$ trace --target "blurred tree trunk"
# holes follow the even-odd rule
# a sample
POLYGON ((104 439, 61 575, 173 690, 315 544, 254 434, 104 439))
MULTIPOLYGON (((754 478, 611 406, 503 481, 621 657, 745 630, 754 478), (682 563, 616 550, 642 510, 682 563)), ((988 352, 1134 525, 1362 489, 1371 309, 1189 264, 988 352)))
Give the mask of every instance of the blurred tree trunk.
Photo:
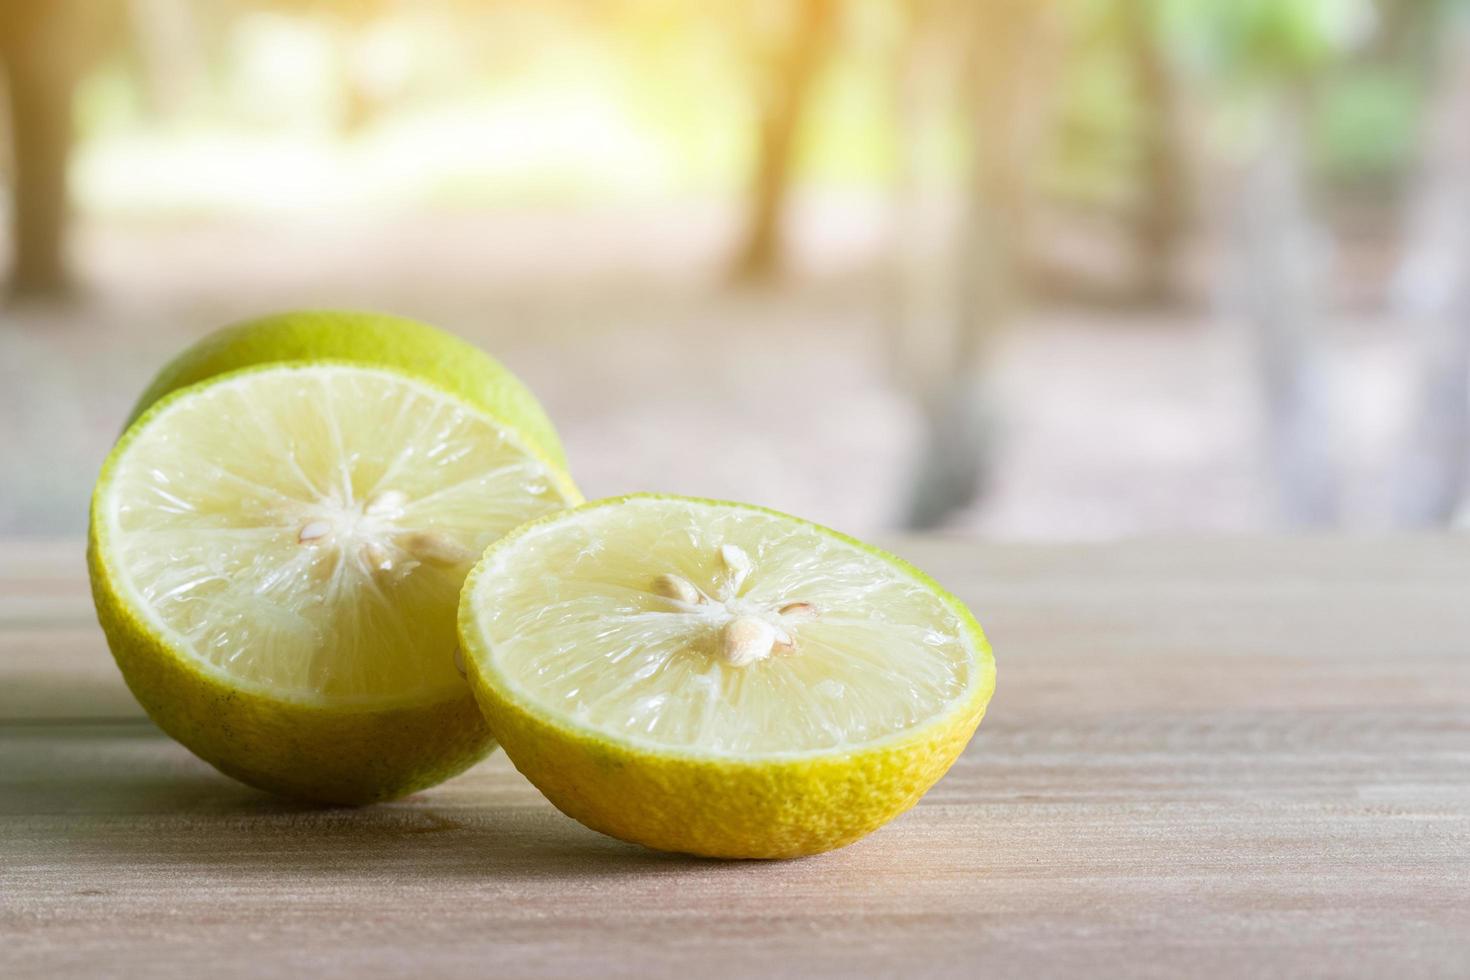
POLYGON ((921 6, 906 70, 903 124, 911 131, 900 134, 902 163, 896 321, 897 359, 918 391, 926 428, 905 521, 911 529, 936 528, 978 497, 987 481, 992 439, 990 396, 985 376, 989 351, 1012 315, 1022 287, 1022 254, 1037 158, 1047 119, 1055 22, 1051 4, 1034 0, 941 0, 921 6), (967 146, 966 169, 957 204, 946 198, 945 155, 922 130, 945 124, 952 112, 958 115, 967 146))
POLYGON ((1188 160, 1178 101, 1178 88, 1153 15, 1157 5, 1151 0, 1125 0, 1123 11, 1125 38, 1145 119, 1141 181, 1144 192, 1135 225, 1136 286, 1140 300, 1151 303, 1169 303, 1178 297, 1179 252, 1188 227, 1188 160))
POLYGON ((762 80, 757 151, 744 239, 734 268, 737 279, 766 280, 779 271, 782 257, 781 222, 789 195, 797 141, 818 70, 835 34, 836 10, 835 0, 798 0, 790 35, 776 56, 768 78, 762 80))
POLYGON ((208 71, 205 59, 206 45, 194 6, 187 0, 131 0, 128 4, 143 68, 149 107, 158 118, 167 119, 182 114, 190 102, 204 86, 208 71))
POLYGON ((1318 330, 1319 306, 1329 243, 1311 216, 1307 198, 1304 154, 1305 96, 1283 83, 1271 99, 1265 113, 1264 130, 1233 201, 1234 299, 1253 329, 1269 427, 1271 450, 1283 513, 1292 525, 1317 526, 1331 524, 1337 517, 1337 484, 1330 446, 1329 391, 1322 362, 1318 330))
POLYGON ((1427 116, 1423 155, 1410 221, 1408 250, 1397 284, 1397 307, 1415 324, 1419 354, 1419 403, 1410 433, 1406 456, 1399 468, 1396 506, 1398 519, 1408 525, 1444 524, 1451 520, 1464 497, 1470 453, 1470 18, 1461 14, 1444 34, 1437 86, 1427 116))
POLYGON ((13 158, 11 240, 13 260, 9 288, 14 298, 53 297, 66 293, 69 283, 65 247, 68 205, 67 171, 72 141, 72 96, 82 60, 82 43, 77 31, 81 3, 71 0, 0 0, 0 59, 5 69, 9 106, 9 132, 13 158))

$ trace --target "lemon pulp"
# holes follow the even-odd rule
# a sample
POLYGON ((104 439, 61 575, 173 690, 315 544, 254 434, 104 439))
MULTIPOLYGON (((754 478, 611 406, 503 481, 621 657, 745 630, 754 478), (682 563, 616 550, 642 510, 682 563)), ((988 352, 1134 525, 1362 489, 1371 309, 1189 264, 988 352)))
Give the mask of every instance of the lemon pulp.
POLYGON ((171 397, 141 421, 115 457, 97 516, 104 559, 125 602, 163 638, 171 651, 222 682, 294 702, 371 705, 429 702, 461 695, 465 687, 455 665, 455 609, 465 573, 488 544, 522 521, 575 503, 576 490, 514 432, 437 388, 395 372, 359 366, 313 365, 254 369, 223 377, 171 397))
POLYGON ((595 504, 527 530, 491 553, 467 596, 488 670, 531 709, 579 727, 650 748, 745 758, 851 749, 913 728, 962 698, 977 681, 974 643, 964 619, 931 585, 874 551, 814 525, 758 509, 666 498, 632 498, 613 506, 595 504), (751 663, 733 665, 720 648, 734 621, 768 624, 777 646, 751 663), (669 575, 694 587, 685 598, 661 594, 669 575))
POLYGON ((819 526, 757 507, 686 498, 639 495, 600 501, 520 527, 490 548, 465 582, 458 625, 471 686, 496 739, 519 769, 562 811, 595 830, 662 850, 731 858, 787 858, 818 853, 859 840, 914 804, 953 764, 979 724, 994 687, 994 662, 984 635, 965 605, 904 561, 819 526))

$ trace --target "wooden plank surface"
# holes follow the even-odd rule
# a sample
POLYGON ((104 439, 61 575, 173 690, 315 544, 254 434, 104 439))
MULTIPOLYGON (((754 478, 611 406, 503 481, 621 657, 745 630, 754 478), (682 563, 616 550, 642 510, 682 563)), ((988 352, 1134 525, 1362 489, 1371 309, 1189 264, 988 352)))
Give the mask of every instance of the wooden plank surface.
POLYGON ((223 778, 153 729, 126 693, 92 619, 78 544, 0 542, 0 976, 680 975, 1298 976, 1470 976, 1470 540, 1427 538, 1145 542, 1085 547, 986 546, 937 539, 890 543, 973 604, 997 649, 1000 681, 988 719, 955 769, 910 813, 868 839, 834 854, 786 863, 718 863, 657 854, 598 836, 556 813, 499 755, 443 786, 398 803, 359 810, 310 808, 272 799, 223 778))

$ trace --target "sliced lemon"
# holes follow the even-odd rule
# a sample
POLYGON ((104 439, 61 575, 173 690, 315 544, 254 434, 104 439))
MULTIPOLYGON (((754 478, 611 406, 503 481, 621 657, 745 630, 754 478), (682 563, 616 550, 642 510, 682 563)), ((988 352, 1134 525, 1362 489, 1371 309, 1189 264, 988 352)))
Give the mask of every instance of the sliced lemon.
POLYGON ((460 633, 472 684, 496 736, 515 765, 562 811, 596 830, 655 848, 720 857, 790 857, 823 851, 855 841, 910 807, 953 763, 977 727, 994 687, 993 655, 978 625, 965 606, 903 560, 829 530, 779 513, 740 504, 640 495, 597 502, 523 526, 492 546, 467 580, 460 607, 460 633))
POLYGON ((193 344, 163 367, 134 407, 130 422, 169 392, 227 372, 274 363, 337 361, 384 367, 422 379, 457 396, 511 426, 559 466, 566 467, 566 459, 556 432, 540 403, 518 377, 484 351, 447 332, 408 318, 364 311, 298 310, 263 316, 220 329, 193 344))
POLYGON ((400 371, 355 363, 272 364, 220 375, 165 396, 128 429, 106 462, 94 494, 89 555, 98 614, 124 676, 145 709, 164 730, 226 773, 267 790, 316 800, 355 803, 391 798, 433 784, 479 759, 494 745, 456 664, 455 610, 464 576, 485 547, 520 522, 579 502, 565 473, 520 434, 467 399, 400 371))

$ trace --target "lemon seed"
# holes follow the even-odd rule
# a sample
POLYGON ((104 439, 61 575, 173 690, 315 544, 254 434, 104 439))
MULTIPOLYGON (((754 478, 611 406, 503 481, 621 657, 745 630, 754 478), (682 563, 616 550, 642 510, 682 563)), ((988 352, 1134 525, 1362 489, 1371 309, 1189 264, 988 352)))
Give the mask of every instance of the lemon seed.
POLYGON ((812 620, 818 618, 818 610, 810 603, 800 601, 788 603, 780 607, 778 611, 781 616, 791 618, 799 622, 812 620))
POLYGON ((298 543, 304 543, 324 537, 331 531, 331 524, 324 520, 313 520, 302 526, 298 534, 298 543))
POLYGON ((723 627, 721 638, 721 652, 726 663, 735 667, 743 667, 770 656, 777 637, 776 629, 767 620, 749 616, 741 616, 732 620, 723 627))
POLYGON ((738 591, 754 568, 753 562, 743 548, 733 544, 723 544, 719 550, 720 559, 728 572, 731 591, 738 591))
POLYGON ((652 590, 659 596, 688 604, 698 604, 703 600, 703 596, 692 584, 683 578, 669 573, 665 573, 657 577, 652 584, 652 590))

